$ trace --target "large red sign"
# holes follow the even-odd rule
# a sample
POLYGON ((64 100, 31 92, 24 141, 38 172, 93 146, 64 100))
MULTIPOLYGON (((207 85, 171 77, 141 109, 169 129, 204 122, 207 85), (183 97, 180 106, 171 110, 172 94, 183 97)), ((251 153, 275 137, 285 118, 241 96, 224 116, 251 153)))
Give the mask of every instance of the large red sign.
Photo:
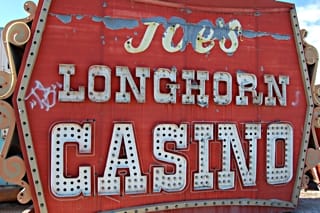
POLYGON ((234 206, 294 207, 297 201, 302 173, 305 149, 308 139, 312 109, 310 91, 296 16, 292 5, 265 0, 261 1, 186 1, 132 1, 124 0, 110 1, 49 0, 40 2, 33 28, 33 39, 29 44, 18 80, 19 90, 16 96, 19 119, 19 129, 25 156, 28 161, 28 176, 32 186, 36 211, 76 212, 117 211, 137 210, 150 211, 201 207, 234 206))

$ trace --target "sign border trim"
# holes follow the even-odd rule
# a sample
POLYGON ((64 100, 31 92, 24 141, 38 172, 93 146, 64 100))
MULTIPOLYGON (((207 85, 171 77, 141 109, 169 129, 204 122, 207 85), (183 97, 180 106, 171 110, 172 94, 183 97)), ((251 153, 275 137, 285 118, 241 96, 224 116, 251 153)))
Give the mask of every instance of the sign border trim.
MULTIPOLYGON (((24 70, 23 70, 21 83, 18 92, 17 99, 17 103, 21 127, 25 145, 26 152, 28 157, 28 162, 30 166, 32 177, 33 184, 34 186, 40 212, 48 212, 48 211, 41 181, 34 148, 33 143, 32 137, 28 120, 28 116, 26 112, 25 99, 26 94, 26 90, 30 80, 33 69, 41 42, 42 38, 42 35, 46 25, 46 21, 51 3, 51 0, 44 0, 42 6, 41 10, 33 37, 30 49, 27 58, 24 70)), ((34 204, 35 206, 35 202, 33 199, 34 204)))

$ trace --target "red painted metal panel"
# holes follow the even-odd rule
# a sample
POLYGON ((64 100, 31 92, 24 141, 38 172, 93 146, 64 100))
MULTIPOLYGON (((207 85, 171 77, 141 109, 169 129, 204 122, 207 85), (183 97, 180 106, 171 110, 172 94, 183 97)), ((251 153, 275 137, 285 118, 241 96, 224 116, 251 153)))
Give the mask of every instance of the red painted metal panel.
MULTIPOLYGON (((216 5, 209 1, 194 2, 186 1, 172 2, 171 6, 161 1, 96 1, 54 0, 49 8, 41 9, 41 0, 35 23, 42 23, 42 13, 48 12, 44 28, 34 26, 34 36, 42 32, 41 42, 31 73, 21 72, 18 84, 26 84, 24 100, 27 125, 22 117, 19 127, 25 157, 30 160, 28 176, 33 183, 33 199, 39 202, 36 211, 44 209, 65 212, 71 211, 84 212, 108 211, 143 206, 142 210, 155 210, 204 206, 237 205, 276 206, 289 207, 296 190, 301 148, 304 140, 305 121, 308 104, 305 89, 305 79, 301 73, 290 12, 292 5, 267 1, 250 1, 254 4, 226 1, 219 1, 216 5), (29 156, 29 149, 35 149, 35 156, 29 156), (28 138, 32 137, 32 147, 28 147, 28 138), (79 173, 79 166, 86 170, 79 173), (129 47, 137 52, 131 54, 129 47), (242 101, 248 97, 248 103, 242 101), (152 24, 160 26, 152 28, 152 24), (202 39, 204 43, 197 44, 202 39)), ((22 67, 28 67, 34 43, 30 43, 30 50, 22 67)))

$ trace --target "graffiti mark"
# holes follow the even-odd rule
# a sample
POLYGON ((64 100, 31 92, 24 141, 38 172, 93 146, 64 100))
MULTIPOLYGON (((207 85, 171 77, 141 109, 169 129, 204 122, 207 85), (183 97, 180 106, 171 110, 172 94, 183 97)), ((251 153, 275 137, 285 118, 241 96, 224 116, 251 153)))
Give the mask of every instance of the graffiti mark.
POLYGON ((57 82, 48 87, 44 87, 41 82, 36 80, 35 82, 35 86, 32 88, 30 93, 26 96, 25 100, 29 100, 29 104, 33 110, 36 106, 39 106, 41 110, 42 109, 48 111, 53 107, 55 106, 56 102, 57 93, 57 89, 62 88, 61 84, 57 82))

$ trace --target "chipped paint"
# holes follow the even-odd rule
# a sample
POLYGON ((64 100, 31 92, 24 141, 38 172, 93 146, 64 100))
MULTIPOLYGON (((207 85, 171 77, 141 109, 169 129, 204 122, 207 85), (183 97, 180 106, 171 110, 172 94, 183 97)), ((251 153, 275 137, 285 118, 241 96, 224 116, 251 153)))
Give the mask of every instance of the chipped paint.
MULTIPOLYGON (((219 40, 228 37, 228 33, 230 30, 230 24, 237 19, 234 19, 227 23, 221 17, 216 19, 216 26, 209 20, 205 19, 200 21, 197 23, 188 23, 185 19, 178 17, 171 17, 168 21, 165 17, 157 16, 159 17, 141 18, 142 23, 150 22, 154 22, 162 25, 166 29, 174 24, 180 24, 183 29, 185 33, 184 39, 184 43, 189 42, 195 45, 194 39, 195 39, 198 32, 205 26, 205 36, 209 34, 210 29, 214 30, 213 38, 219 40)), ((92 16, 91 18, 93 22, 101 22, 105 24, 106 28, 113 30, 128 29, 133 29, 139 26, 139 21, 136 19, 114 18, 109 16, 102 17, 100 16, 92 16)), ((252 38, 270 36, 277 40, 290 40, 290 37, 291 36, 277 33, 259 32, 251 30, 243 30, 242 28, 242 35, 247 38, 252 38)), ((56 14, 52 13, 52 15, 59 19, 62 23, 67 24, 71 23, 72 19, 72 16, 75 16, 77 20, 83 19, 84 15, 68 15, 56 14)), ((238 37, 241 33, 237 28, 234 30, 238 37)), ((190 11, 186 13, 192 13, 191 9, 184 8, 183 11, 190 11)))
POLYGON ((290 36, 288 35, 284 35, 276 33, 261 32, 257 32, 250 30, 244 30, 243 33, 243 37, 247 38, 251 38, 264 37, 270 36, 275 39, 278 40, 290 40, 290 36))
POLYGON ((71 23, 72 19, 72 15, 67 15, 55 14, 54 16, 58 19, 63 23, 66 24, 71 23))
POLYGON ((82 15, 77 15, 75 16, 77 20, 81 20, 85 17, 82 15))
POLYGON ((103 45, 105 45, 106 44, 105 37, 103 34, 102 36, 100 36, 102 46, 103 45))
POLYGON ((189 8, 181 8, 180 10, 181 12, 185 12, 187 14, 192 14, 192 10, 189 8))
POLYGON ((100 22, 104 23, 105 27, 112 30, 130 29, 134 29, 134 28, 139 26, 139 24, 137 20, 133 19, 115 18, 109 17, 110 16, 101 17, 95 16, 91 19, 95 22, 100 22))
POLYGON ((187 44, 190 43, 195 50, 196 46, 196 42, 200 32, 203 28, 203 37, 207 37, 209 36, 208 40, 216 40, 221 41, 224 39, 230 39, 229 32, 231 31, 235 33, 237 37, 240 35, 241 25, 238 25, 237 30, 233 29, 234 30, 230 29, 230 24, 237 20, 232 20, 226 24, 224 19, 220 17, 216 20, 217 26, 214 25, 211 21, 206 19, 202 20, 195 24, 186 22, 186 20, 182 18, 178 17, 171 17, 168 21, 163 17, 154 17, 150 18, 146 18, 142 19, 142 23, 150 22, 154 22, 162 25, 167 30, 172 26, 179 24, 182 28, 184 33, 183 38, 183 42, 182 46, 181 51, 184 51, 187 44), (210 31, 213 31, 213 33, 210 37, 210 31))
MULTIPOLYGON (((227 22, 221 17, 217 18, 214 23, 207 19, 200 20, 198 23, 191 23, 180 17, 174 16, 168 19, 161 16, 145 18, 138 19, 120 18, 116 18, 108 16, 97 16, 89 16, 93 22, 99 23, 103 23, 106 28, 111 30, 134 29, 139 27, 140 23, 147 25, 147 29, 143 38, 138 47, 133 47, 132 42, 133 38, 129 36, 123 45, 128 53, 139 53, 145 51, 151 43, 159 25, 161 25, 165 30, 163 34, 162 43, 163 48, 168 52, 172 53, 180 51, 181 52, 185 51, 187 45, 191 44, 193 49, 198 53, 204 54, 208 55, 215 45, 216 40, 217 41, 221 50, 231 57, 237 50, 242 37, 248 38, 267 37, 271 37, 277 40, 290 40, 290 36, 277 33, 263 32, 258 32, 251 30, 243 30, 240 21, 236 19, 233 19, 227 22), (183 38, 176 44, 174 44, 172 39, 179 28, 183 29, 183 38), (226 45, 227 41, 231 41, 231 45, 226 45), (204 47, 204 44, 208 44, 209 42, 210 44, 204 47), (144 41, 146 39, 149 41, 144 41)), ((83 19, 84 15, 73 15, 51 14, 65 24, 68 24, 72 22, 72 15, 79 21, 83 19)), ((185 7, 180 10, 189 14, 193 12, 185 7)), ((132 35, 137 36, 138 35, 137 30, 132 35)))

